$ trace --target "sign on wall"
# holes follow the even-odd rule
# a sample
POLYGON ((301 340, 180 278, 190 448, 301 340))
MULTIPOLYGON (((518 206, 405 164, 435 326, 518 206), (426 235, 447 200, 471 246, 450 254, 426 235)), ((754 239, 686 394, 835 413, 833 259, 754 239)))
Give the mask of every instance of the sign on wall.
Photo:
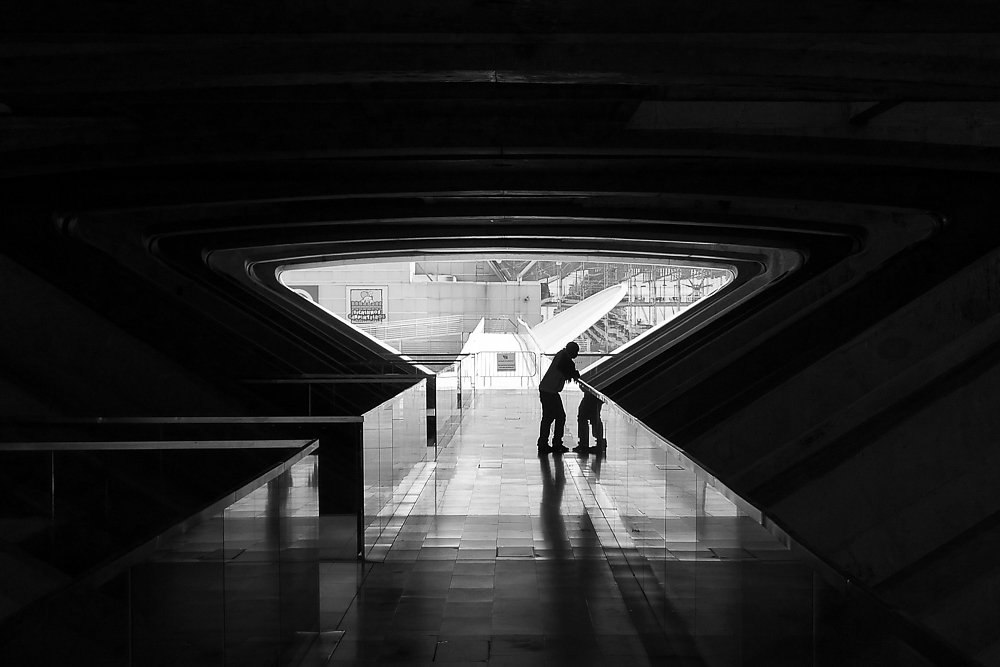
POLYGON ((385 321, 387 314, 387 286, 347 286, 349 308, 347 317, 351 323, 361 324, 376 323, 385 321))
POLYGON ((516 371, 516 353, 512 352, 497 352, 497 372, 511 372, 516 371))

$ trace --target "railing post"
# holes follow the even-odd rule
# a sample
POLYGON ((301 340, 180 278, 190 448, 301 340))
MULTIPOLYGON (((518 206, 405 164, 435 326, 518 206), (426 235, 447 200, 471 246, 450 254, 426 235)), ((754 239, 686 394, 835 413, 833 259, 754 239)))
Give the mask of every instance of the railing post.
POLYGON ((436 399, 436 376, 433 375, 426 378, 426 415, 427 447, 437 447, 437 441, 436 399))

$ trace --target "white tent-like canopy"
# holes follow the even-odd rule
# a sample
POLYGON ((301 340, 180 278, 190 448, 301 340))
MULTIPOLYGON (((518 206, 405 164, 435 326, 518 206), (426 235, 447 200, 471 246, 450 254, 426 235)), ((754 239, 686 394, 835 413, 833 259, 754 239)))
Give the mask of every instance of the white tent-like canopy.
POLYGON ((579 336, 596 323, 622 300, 629 289, 625 282, 607 288, 587 298, 575 305, 530 329, 531 334, 541 351, 547 354, 554 353, 579 336))

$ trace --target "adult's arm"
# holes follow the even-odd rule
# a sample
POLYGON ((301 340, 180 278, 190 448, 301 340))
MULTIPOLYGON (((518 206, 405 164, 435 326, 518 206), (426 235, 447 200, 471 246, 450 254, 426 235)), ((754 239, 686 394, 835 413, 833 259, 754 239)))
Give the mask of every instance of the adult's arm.
POLYGON ((567 354, 564 354, 559 361, 558 367, 563 376, 569 379, 573 379, 574 380, 579 379, 580 376, 571 357, 567 354))

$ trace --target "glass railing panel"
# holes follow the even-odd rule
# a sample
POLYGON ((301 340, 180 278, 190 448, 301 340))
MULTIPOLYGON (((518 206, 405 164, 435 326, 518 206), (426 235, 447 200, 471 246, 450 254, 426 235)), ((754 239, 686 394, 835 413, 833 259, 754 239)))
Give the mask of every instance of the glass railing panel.
POLYGON ((288 487, 278 479, 274 479, 226 509, 224 515, 224 570, 226 641, 226 664, 255 665, 267 665, 277 662, 279 647, 278 635, 280 631, 279 584, 280 500, 281 489, 288 487))
POLYGON ((428 396, 429 384, 424 382, 402 396, 394 422, 394 473, 396 482, 392 502, 391 515, 383 541, 389 547, 399 536, 402 525, 409 514, 423 485, 427 481, 428 466, 432 469, 436 451, 432 438, 428 439, 428 396))
POLYGON ((392 516, 398 515, 401 504, 405 502, 415 483, 415 478, 419 473, 418 464, 425 461, 434 461, 434 448, 428 446, 427 429, 428 425, 427 412, 427 383, 423 382, 412 389, 398 396, 393 405, 392 414, 392 449, 391 494, 392 516))
POLYGON ((317 456, 309 455, 273 475, 270 480, 224 508, 197 518, 184 530, 158 542, 150 556, 128 570, 129 596, 131 664, 240 665, 291 665, 319 630, 319 575, 317 547, 318 521, 317 456))
POLYGON ((432 468, 435 458, 435 447, 428 447, 427 428, 427 381, 423 380, 417 384, 363 415, 364 459, 364 556, 370 560, 382 560, 398 535, 401 526, 420 489, 427 480, 428 466, 432 468))
MULTIPOLYGON (((742 561, 749 555, 742 551, 739 536, 739 512, 710 486, 708 477, 697 469, 694 476, 696 551, 694 574, 696 593, 694 626, 697 646, 709 665, 741 665, 740 650, 742 643, 742 589, 745 582, 740 575, 742 561)), ((809 612, 809 600, 803 600, 794 605, 802 612, 809 612)))
POLYGON ((225 543, 225 513, 221 511, 210 516, 178 538, 160 546, 149 560, 131 568, 132 649, 135 664, 171 664, 220 665, 224 663, 227 648, 224 547, 225 543))
POLYGON ((384 454, 382 444, 383 434, 382 421, 383 407, 379 407, 363 415, 363 459, 364 495, 363 501, 365 534, 365 545, 374 544, 381 532, 383 518, 378 514, 389 500, 385 497, 382 480, 380 461, 384 454))
POLYGON ((813 618, 812 568, 791 556, 788 548, 760 524, 761 515, 692 462, 684 454, 609 401, 602 412, 609 445, 599 479, 591 476, 587 479, 613 500, 622 530, 617 541, 665 632, 676 632, 682 626, 694 650, 710 667, 724 667, 755 664, 812 665, 811 626, 798 621, 813 618), (641 558, 628 559, 629 550, 641 558))
POLYGON ((0 664, 75 664, 84 656, 86 664, 117 665, 138 664, 224 665, 227 660, 241 664, 279 664, 296 641, 318 630, 318 566, 314 551, 301 550, 308 532, 314 533, 319 510, 315 486, 303 492, 312 499, 292 508, 274 478, 316 446, 289 440, 287 448, 254 448, 254 443, 220 442, 217 449, 205 440, 163 449, 131 448, 126 442, 110 441, 91 443, 56 443, 50 452, 3 452, 5 474, 25 471, 4 488, 22 501, 20 506, 5 504, 6 541, 19 540, 17 549, 8 549, 0 560, 9 591, 33 591, 45 585, 44 594, 24 600, 0 630, 0 664), (282 539, 289 527, 283 520, 291 511, 301 525, 287 543, 300 563, 279 575, 282 539), (282 608, 299 610, 297 615, 282 613, 282 608))
POLYGON ((680 450, 607 400, 602 413, 609 444, 606 456, 589 455, 589 473, 582 475, 597 497, 609 499, 601 505, 615 539, 601 542, 618 546, 667 635, 687 643, 700 662, 711 667, 741 667, 751 665, 823 666, 849 664, 929 664, 919 655, 922 649, 952 655, 933 644, 929 650, 920 632, 873 601, 869 594, 827 568, 800 547, 793 552, 791 539, 765 519, 763 513, 732 492, 680 450))
POLYGON ((436 374, 435 388, 436 392, 435 400, 437 435, 437 446, 441 448, 446 447, 460 424, 461 419, 463 395, 461 381, 461 365, 459 361, 440 371, 436 374))
POLYGON ((475 356, 471 354, 463 357, 457 364, 457 373, 459 377, 458 383, 462 390, 462 402, 463 408, 469 408, 477 387, 476 368, 475 356))
POLYGON ((475 390, 475 354, 467 354, 458 361, 438 372, 436 378, 437 448, 446 448, 460 426, 463 414, 471 409, 475 390))
MULTIPOLYGON (((283 646, 298 647, 301 642, 296 642, 295 637, 304 633, 318 632, 320 628, 319 535, 318 456, 312 455, 291 467, 281 481, 283 485, 273 492, 277 495, 268 497, 269 503, 278 505, 279 563, 279 614, 280 618, 279 635, 283 646)), ((279 665, 295 665, 298 652, 285 650, 280 657, 279 665)))

